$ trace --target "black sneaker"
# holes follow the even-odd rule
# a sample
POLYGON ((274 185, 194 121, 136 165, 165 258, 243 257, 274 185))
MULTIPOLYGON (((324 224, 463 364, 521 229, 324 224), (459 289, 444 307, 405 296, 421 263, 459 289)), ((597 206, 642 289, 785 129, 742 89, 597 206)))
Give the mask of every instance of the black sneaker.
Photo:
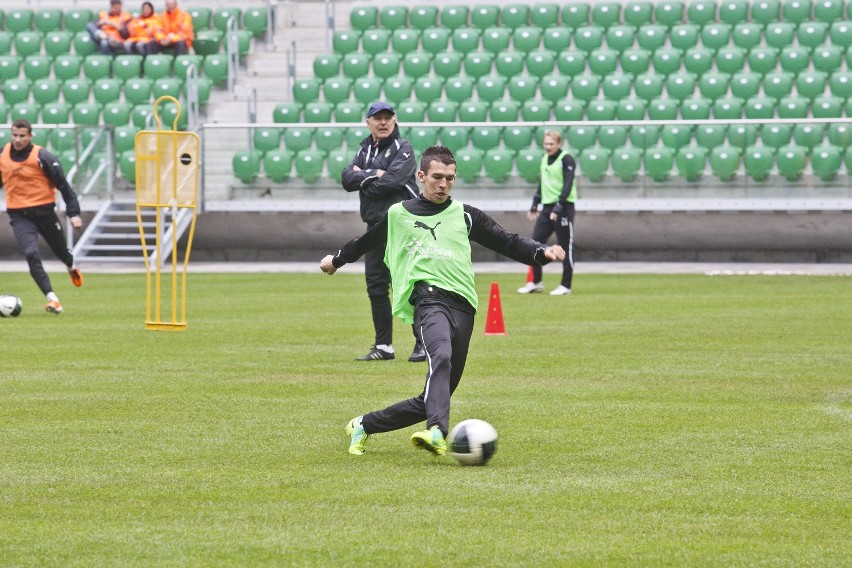
POLYGON ((415 345, 412 353, 408 360, 410 362, 425 362, 427 358, 425 350, 422 344, 418 343, 415 345))
POLYGON ((395 354, 390 352, 385 351, 374 346, 373 346, 369 352, 364 356, 356 359, 356 361, 366 361, 387 360, 391 360, 395 359, 395 354))

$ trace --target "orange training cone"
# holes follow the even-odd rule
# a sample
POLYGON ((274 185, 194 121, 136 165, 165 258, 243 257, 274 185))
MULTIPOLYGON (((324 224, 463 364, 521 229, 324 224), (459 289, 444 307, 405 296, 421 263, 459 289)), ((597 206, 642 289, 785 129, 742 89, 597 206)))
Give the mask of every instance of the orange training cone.
POLYGON ((492 282, 491 287, 485 331, 485 335, 506 335, 498 283, 492 282))
POLYGON ((533 267, 529 265, 528 273, 526 281, 527 283, 531 283, 534 282, 534 276, 533 267))

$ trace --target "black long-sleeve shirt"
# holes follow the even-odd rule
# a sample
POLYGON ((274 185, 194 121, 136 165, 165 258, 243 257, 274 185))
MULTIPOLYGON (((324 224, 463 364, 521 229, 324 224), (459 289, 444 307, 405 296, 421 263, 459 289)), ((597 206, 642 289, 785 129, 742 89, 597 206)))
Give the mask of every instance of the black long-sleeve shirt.
MULTIPOLYGON (((53 186, 61 193, 66 206, 67 217, 80 216, 80 206, 76 195, 66 178, 60 162, 53 154, 44 148, 40 148, 38 155, 39 167, 53 186)), ((11 160, 18 163, 26 161, 34 148, 32 143, 18 152, 10 143, 9 147, 11 160)), ((51 209, 55 207, 52 203, 37 207, 51 209)), ((0 174, 0 188, 4 185, 0 174)))
MULTIPOLYGON (((558 214, 567 209, 566 205, 567 199, 571 192, 574 181, 574 175, 576 167, 574 158, 569 154, 565 153, 562 158, 563 184, 559 197, 552 211, 558 214)), ((531 211, 535 211, 542 200, 541 182, 539 182, 537 189, 532 201, 531 211)), ((556 160, 558 154, 553 156, 548 156, 548 165, 552 165, 556 160)))
MULTIPOLYGON (((486 214, 473 206, 463 204, 469 240, 522 263, 545 265, 551 261, 544 256, 545 245, 533 240, 507 231, 486 214)), ((332 264, 337 268, 357 260, 369 250, 385 248, 387 241, 388 219, 386 215, 365 233, 345 244, 332 259, 332 264)), ((427 297, 472 313, 473 307, 460 295, 418 282, 409 301, 415 305, 427 297)), ((435 204, 421 195, 417 198, 401 202, 402 206, 413 215, 422 216, 432 216, 448 208, 453 200, 447 199, 443 204, 435 204)))

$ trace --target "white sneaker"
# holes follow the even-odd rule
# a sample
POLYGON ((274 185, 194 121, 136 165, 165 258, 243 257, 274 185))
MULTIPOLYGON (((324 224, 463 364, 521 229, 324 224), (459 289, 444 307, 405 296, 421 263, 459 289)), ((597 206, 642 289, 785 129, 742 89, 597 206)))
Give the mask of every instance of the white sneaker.
POLYGON ((545 289, 541 282, 538 283, 528 282, 516 291, 519 293, 524 294, 528 294, 537 292, 541 292, 545 289))
POLYGON ((550 295, 556 296, 563 295, 567 295, 571 294, 571 289, 566 287, 562 285, 561 285, 556 288, 550 292, 550 295))

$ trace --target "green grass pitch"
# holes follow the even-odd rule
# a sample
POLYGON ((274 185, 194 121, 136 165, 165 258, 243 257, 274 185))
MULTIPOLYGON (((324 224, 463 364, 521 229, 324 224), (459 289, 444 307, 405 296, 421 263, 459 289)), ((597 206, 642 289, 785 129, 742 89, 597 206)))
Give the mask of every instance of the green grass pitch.
POLYGON ((190 274, 187 332, 144 331, 144 275, 88 274, 81 290, 54 274, 66 313, 58 318, 44 313, 40 295, 27 274, 0 274, 0 293, 16 293, 24 299, 24 314, 0 323, 0 565, 29 566, 841 566, 852 557, 852 281, 847 277, 657 275, 577 275, 573 297, 521 296, 513 292, 524 281, 523 266, 517 275, 477 275, 481 308, 465 375, 453 399, 452 424, 469 417, 487 420, 500 432, 498 453, 487 467, 470 469, 414 449, 407 438, 414 429, 374 436, 363 457, 348 456, 344 425, 352 417, 418 393, 426 366, 405 361, 413 343, 409 330, 397 321, 395 362, 356 363, 373 337, 362 276, 343 271, 331 278, 321 274, 190 274), (500 283, 507 336, 483 335, 490 282, 500 283))

